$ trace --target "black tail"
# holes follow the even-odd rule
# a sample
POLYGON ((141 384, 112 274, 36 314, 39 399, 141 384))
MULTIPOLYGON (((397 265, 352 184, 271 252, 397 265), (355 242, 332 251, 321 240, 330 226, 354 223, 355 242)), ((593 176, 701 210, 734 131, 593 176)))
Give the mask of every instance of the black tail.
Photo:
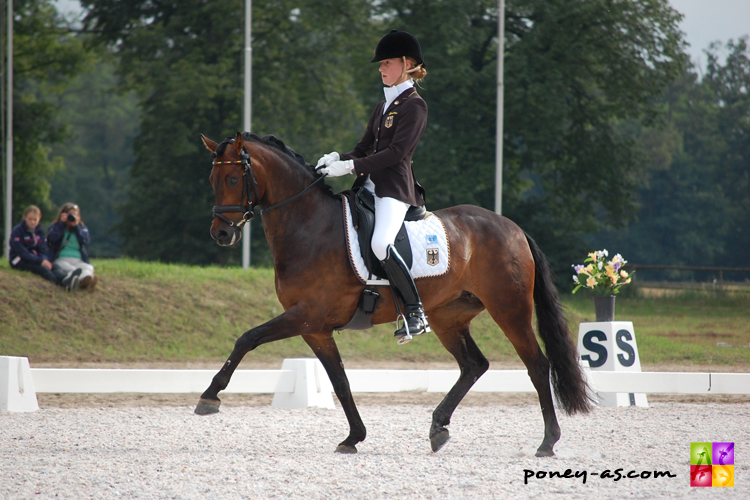
POLYGON ((535 263, 534 302, 535 300, 539 335, 544 342, 546 355, 550 364, 552 385, 557 399, 567 414, 586 413, 591 410, 592 402, 588 388, 579 364, 577 350, 572 341, 567 323, 563 313, 556 288, 552 280, 552 274, 545 256, 531 237, 527 233, 526 237, 535 263))

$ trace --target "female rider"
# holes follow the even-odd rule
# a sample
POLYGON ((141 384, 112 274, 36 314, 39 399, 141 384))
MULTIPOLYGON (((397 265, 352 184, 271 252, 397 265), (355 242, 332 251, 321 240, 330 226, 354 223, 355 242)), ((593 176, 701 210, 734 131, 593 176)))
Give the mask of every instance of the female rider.
POLYGON ((404 304, 405 325, 395 332, 395 336, 418 335, 430 331, 422 302, 409 270, 393 245, 409 206, 423 206, 425 202, 425 191, 415 178, 412 168, 412 158, 426 125, 428 111, 427 106, 414 87, 414 83, 424 78, 427 74, 420 45, 414 35, 393 29, 378 42, 372 62, 380 62, 379 69, 384 86, 385 100, 376 106, 370 118, 363 137, 351 152, 343 154, 332 152, 320 158, 318 167, 325 166, 319 171, 333 177, 351 174, 358 176, 353 187, 363 187, 374 194, 376 216, 374 232, 371 243, 373 253, 381 261, 393 291, 404 304))

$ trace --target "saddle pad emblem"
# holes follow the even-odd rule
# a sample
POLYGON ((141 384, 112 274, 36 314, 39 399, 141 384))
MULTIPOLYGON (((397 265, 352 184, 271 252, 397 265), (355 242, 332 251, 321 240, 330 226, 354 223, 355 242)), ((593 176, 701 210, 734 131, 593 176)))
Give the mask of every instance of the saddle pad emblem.
POLYGON ((431 266, 436 266, 439 262, 439 249, 436 248, 426 249, 427 255, 427 263, 431 266))

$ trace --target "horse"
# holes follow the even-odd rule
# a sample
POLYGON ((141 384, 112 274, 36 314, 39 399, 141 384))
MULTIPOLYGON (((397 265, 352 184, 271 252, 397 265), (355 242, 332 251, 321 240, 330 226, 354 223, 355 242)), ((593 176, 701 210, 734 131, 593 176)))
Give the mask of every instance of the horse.
MULTIPOLYGON (((349 434, 334 450, 339 453, 357 453, 356 445, 366 438, 366 429, 355 404, 333 333, 352 318, 365 285, 355 275, 349 261, 341 202, 312 167, 300 155, 273 136, 240 133, 219 143, 201 135, 204 146, 212 153, 213 163, 209 179, 215 194, 214 216, 210 230, 211 237, 222 247, 240 242, 242 227, 259 207, 264 231, 273 256, 276 294, 285 312, 245 332, 236 341, 233 350, 200 399, 194 413, 206 415, 220 411, 218 393, 226 388, 234 371, 247 353, 266 343, 301 336, 324 367, 349 424, 349 434)), ((442 276, 416 281, 433 332, 459 365, 460 377, 433 412, 429 435, 432 451, 438 452, 450 438, 448 427, 455 408, 490 365, 470 334, 470 324, 485 308, 512 344, 524 364, 537 393, 544 422, 544 438, 535 455, 554 456, 553 448, 561 434, 552 398, 550 375, 558 403, 567 414, 588 413, 592 404, 591 394, 584 378, 546 258, 533 239, 511 220, 478 206, 462 205, 435 211, 445 226, 450 246, 450 271, 442 276), (539 334, 546 348, 542 352, 531 323, 535 304, 539 334)), ((371 317, 373 324, 397 321, 397 310, 388 286, 379 290, 382 298, 371 317)))

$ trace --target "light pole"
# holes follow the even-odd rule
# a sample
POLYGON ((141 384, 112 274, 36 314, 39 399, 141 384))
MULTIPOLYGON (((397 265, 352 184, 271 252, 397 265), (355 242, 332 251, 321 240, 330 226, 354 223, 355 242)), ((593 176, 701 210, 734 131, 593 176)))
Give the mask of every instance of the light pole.
POLYGON ((504 8, 505 0, 499 0, 498 13, 498 53, 497 82, 497 102, 496 125, 496 163, 495 186, 495 212, 502 215, 502 182, 503 168, 502 164, 503 156, 503 116, 504 98, 503 75, 504 69, 503 65, 504 61, 504 30, 505 10, 504 8))
MULTIPOLYGON (((252 63, 251 31, 252 17, 251 13, 252 7, 252 0, 246 0, 245 7, 245 36, 244 59, 244 130, 250 132, 251 130, 252 106, 252 63)), ((242 261, 244 269, 248 269, 251 262, 251 222, 247 222, 243 229, 242 261)))
POLYGON ((10 235, 12 228, 12 199, 13 177, 13 0, 7 0, 7 60, 6 64, 7 78, 6 105, 7 116, 6 121, 6 146, 5 150, 6 168, 6 178, 4 240, 4 258, 9 259, 10 243, 10 235))

